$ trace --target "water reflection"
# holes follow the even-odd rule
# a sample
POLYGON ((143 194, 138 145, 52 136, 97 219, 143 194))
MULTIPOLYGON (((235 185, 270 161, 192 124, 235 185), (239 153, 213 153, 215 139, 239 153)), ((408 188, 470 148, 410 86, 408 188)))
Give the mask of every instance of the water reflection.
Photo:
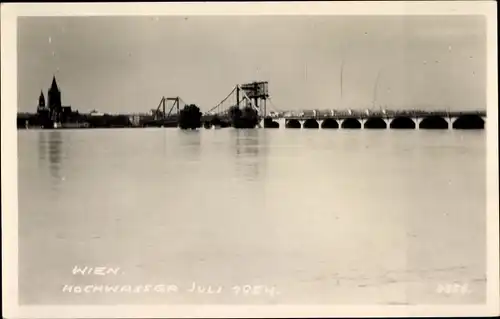
POLYGON ((235 134, 235 144, 237 172, 246 180, 251 181, 255 181, 259 179, 263 154, 261 154, 260 143, 260 136, 258 130, 247 129, 249 130, 234 130, 235 134))
POLYGON ((62 178, 61 174, 63 153, 62 149, 63 145, 63 140, 61 132, 55 130, 48 133, 48 141, 43 140, 41 139, 42 142, 45 143, 48 149, 49 170, 51 175, 56 182, 55 186, 58 186, 62 178))
POLYGON ((188 131, 179 130, 179 134, 181 138, 179 140, 180 146, 183 150, 183 157, 186 161, 191 162, 197 162, 200 160, 201 148, 201 134, 198 130, 188 131))
POLYGON ((39 164, 43 164, 45 162, 46 156, 46 146, 47 142, 46 139, 46 135, 43 131, 38 134, 38 154, 39 164))

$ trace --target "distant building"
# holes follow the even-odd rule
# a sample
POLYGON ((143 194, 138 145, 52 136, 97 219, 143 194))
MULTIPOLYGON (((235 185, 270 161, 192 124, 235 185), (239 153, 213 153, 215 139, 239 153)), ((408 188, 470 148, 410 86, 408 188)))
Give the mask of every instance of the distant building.
POLYGON ((40 110, 40 108, 42 109, 46 107, 45 104, 45 98, 43 94, 43 91, 40 92, 39 101, 38 107, 40 110))
POLYGON ((37 108, 37 113, 41 113, 47 111, 48 111, 48 109, 45 104, 45 98, 42 90, 40 93, 39 100, 37 108))
POLYGON ((57 83, 54 75, 53 79, 52 84, 49 90, 48 91, 48 106, 50 110, 53 117, 62 112, 61 97, 61 93, 57 85, 57 83))
POLYGON ((91 116, 103 116, 104 114, 97 111, 97 110, 93 110, 88 114, 91 116))
POLYGON ((52 84, 48 91, 47 98, 47 103, 45 103, 45 98, 42 91, 39 98, 39 102, 37 108, 37 113, 41 119, 45 120, 49 120, 55 122, 64 122, 68 120, 72 117, 73 113, 70 106, 62 106, 61 99, 61 91, 59 90, 55 76, 53 76, 52 84))
POLYGON ((141 123, 141 116, 139 115, 132 115, 130 116, 129 117, 129 121, 132 125, 133 126, 139 126, 141 123))

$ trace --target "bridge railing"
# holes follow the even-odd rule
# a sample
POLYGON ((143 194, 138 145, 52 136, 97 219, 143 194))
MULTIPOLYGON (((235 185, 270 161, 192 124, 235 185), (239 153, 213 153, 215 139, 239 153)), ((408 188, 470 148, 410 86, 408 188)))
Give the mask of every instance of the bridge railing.
POLYGON ((440 111, 442 110, 434 111, 424 111, 404 110, 398 111, 392 110, 388 110, 384 112, 380 111, 372 111, 368 112, 356 111, 351 112, 345 111, 335 111, 332 113, 300 114, 293 113, 291 114, 284 114, 278 117, 290 119, 313 119, 336 118, 354 118, 363 119, 373 117, 389 118, 400 117, 427 117, 431 116, 450 117, 456 117, 464 115, 473 115, 486 116, 486 111, 440 111))

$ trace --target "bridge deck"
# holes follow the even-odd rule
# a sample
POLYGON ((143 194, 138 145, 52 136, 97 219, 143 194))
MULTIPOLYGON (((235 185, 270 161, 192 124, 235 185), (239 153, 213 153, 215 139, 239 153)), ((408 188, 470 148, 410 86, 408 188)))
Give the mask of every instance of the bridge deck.
MULTIPOLYGON (((276 119, 283 118, 289 120, 293 119, 300 120, 315 119, 319 120, 326 119, 332 119, 341 120, 350 118, 359 119, 365 119, 377 117, 387 119, 391 119, 399 117, 424 118, 425 117, 437 116, 447 118, 454 118, 467 115, 474 115, 482 117, 486 117, 486 111, 456 111, 452 112, 442 111, 431 111, 427 112, 419 111, 388 111, 386 112, 371 112, 368 114, 364 112, 353 112, 349 114, 348 112, 336 112, 333 114, 318 114, 314 115, 310 114, 304 115, 288 115, 274 116, 271 118, 276 119)), ((225 114, 223 115, 202 115, 202 121, 209 121, 214 118, 217 117, 222 120, 226 120, 230 118, 225 114)))

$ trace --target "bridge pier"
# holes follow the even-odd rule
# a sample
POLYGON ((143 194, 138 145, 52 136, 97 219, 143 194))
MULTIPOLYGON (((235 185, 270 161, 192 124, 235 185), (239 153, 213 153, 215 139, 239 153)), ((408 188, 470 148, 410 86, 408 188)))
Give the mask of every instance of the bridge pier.
POLYGON ((444 119, 447 121, 448 125, 448 129, 452 129, 453 122, 458 118, 454 117, 448 117, 444 119))
POLYGON ((274 121, 278 122, 280 130, 281 129, 285 129, 286 127, 285 128, 286 124, 286 119, 284 118, 277 118, 279 119, 274 119, 274 121))

